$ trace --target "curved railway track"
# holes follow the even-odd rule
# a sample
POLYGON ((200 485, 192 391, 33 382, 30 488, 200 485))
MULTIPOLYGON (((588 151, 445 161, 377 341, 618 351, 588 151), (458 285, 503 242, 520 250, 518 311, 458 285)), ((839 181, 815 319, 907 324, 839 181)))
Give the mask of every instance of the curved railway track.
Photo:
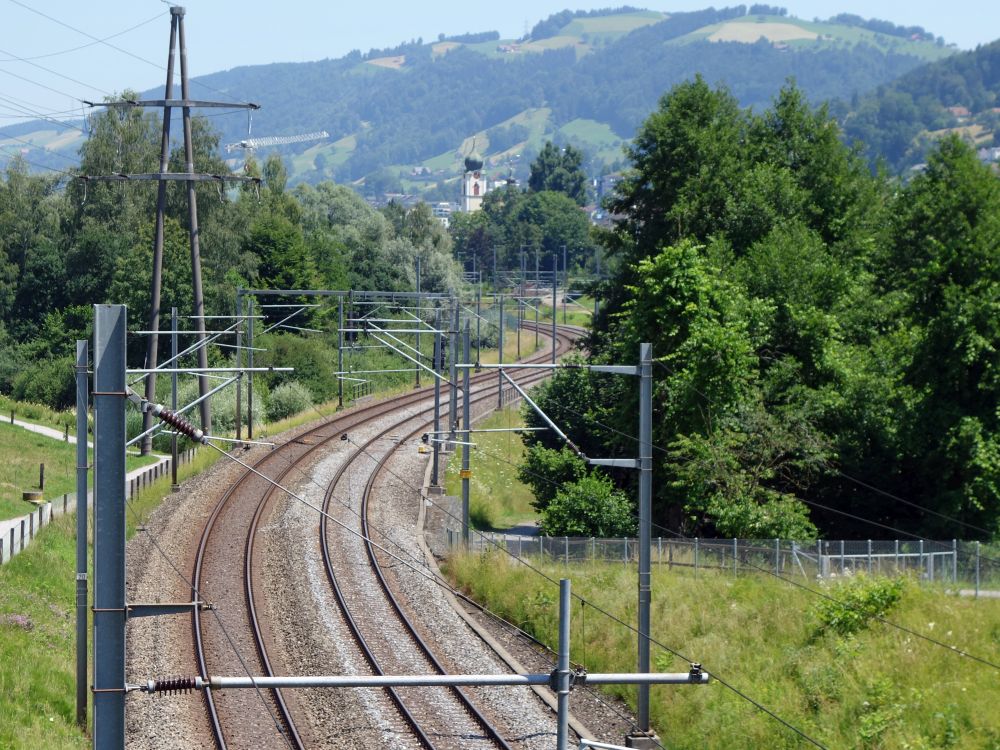
MULTIPOLYGON (((205 677, 211 673, 275 674, 268 651, 269 626, 266 618, 259 617, 255 582, 263 553, 254 546, 260 527, 277 497, 285 495, 263 476, 282 484, 293 479, 289 474, 342 446, 341 435, 389 421, 389 427, 377 427, 375 436, 364 439, 324 489, 323 514, 317 513, 325 567, 346 622, 354 624, 359 632, 369 629, 368 642, 358 646, 371 672, 444 671, 413 626, 405 624, 404 608, 393 601, 392 587, 381 572, 380 554, 371 546, 369 533, 373 533, 367 515, 377 477, 393 450, 386 450, 357 498, 358 508, 337 510, 333 501, 345 477, 348 478, 347 506, 356 501, 350 478, 360 462, 372 462, 371 448, 408 423, 408 437, 421 431, 430 420, 430 387, 338 415, 279 446, 254 464, 219 499, 203 529, 194 566, 193 586, 202 599, 227 613, 246 612, 245 626, 235 627, 231 615, 225 631, 218 620, 196 612, 193 619, 194 650, 200 674, 205 677), (338 577, 337 558, 330 553, 330 537, 340 536, 341 553, 348 538, 361 549, 360 538, 365 540, 366 569, 381 580, 377 587, 361 583, 362 588, 378 591, 384 602, 379 610, 383 615, 364 617, 369 622, 380 619, 385 625, 391 609, 395 627, 413 634, 406 636, 416 647, 388 646, 385 636, 371 635, 370 626, 358 624, 356 593, 345 592, 343 566, 338 577), (338 526, 327 522, 333 511, 344 511, 349 522, 357 524, 356 536, 346 531, 347 521, 338 526), (399 661, 404 650, 412 662, 399 661)), ((391 691, 395 716, 388 720, 390 734, 412 738, 405 746, 439 750, 452 747, 510 747, 461 690, 391 691), (482 737, 479 744, 470 744, 472 736, 482 737)), ((294 698, 287 700, 280 691, 231 691, 219 696, 205 690, 205 707, 217 747, 286 746, 299 749, 310 745, 308 730, 300 734, 294 722, 294 698)), ((490 386, 497 376, 484 373, 470 379, 474 401, 489 401, 495 392, 490 386)), ((579 330, 560 326, 557 349, 565 352, 579 330)), ((545 376, 537 371, 522 372, 519 380, 529 384, 545 376)), ((446 388, 442 388, 442 412, 447 413, 446 388)), ((535 356, 534 361, 548 361, 549 352, 535 356)), ((363 611, 373 607, 369 601, 362 608, 363 611)))

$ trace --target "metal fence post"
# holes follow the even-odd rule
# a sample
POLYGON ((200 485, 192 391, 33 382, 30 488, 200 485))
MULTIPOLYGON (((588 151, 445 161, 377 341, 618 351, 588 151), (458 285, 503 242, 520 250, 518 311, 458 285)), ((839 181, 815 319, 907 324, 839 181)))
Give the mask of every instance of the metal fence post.
POLYGON ((952 543, 952 582, 957 583, 958 564, 957 566, 958 553, 957 540, 953 538, 952 543))
POLYGON ((871 575, 872 571, 872 540, 868 538, 867 543, 867 566, 868 574, 871 575))
POLYGON ((95 750, 123 748, 125 741, 125 567, 124 481, 125 477, 125 355, 126 311, 123 305, 95 305, 94 337, 95 469, 95 528, 94 539, 95 585, 93 624, 94 692, 93 698, 94 712, 93 742, 95 750))
POLYGON ((733 538, 733 567, 734 575, 738 575, 738 542, 737 538, 733 538))
POLYGON ((899 541, 897 538, 894 542, 894 551, 895 561, 896 575, 899 575, 900 571, 899 558, 899 541))
POLYGON ((980 550, 981 544, 977 540, 976 545, 975 574, 975 598, 979 599, 980 585, 980 550))
POLYGON ((777 538, 775 538, 775 573, 776 577, 780 575, 780 540, 777 538))
POLYGON ((564 536, 564 564, 568 566, 569 560, 569 545, 568 536, 564 536))
POLYGON ((696 536, 694 539, 694 567, 697 572, 699 568, 699 540, 696 536))
POLYGON ((922 538, 919 542, 919 564, 920 576, 921 578, 925 577, 924 562, 924 544, 922 538))

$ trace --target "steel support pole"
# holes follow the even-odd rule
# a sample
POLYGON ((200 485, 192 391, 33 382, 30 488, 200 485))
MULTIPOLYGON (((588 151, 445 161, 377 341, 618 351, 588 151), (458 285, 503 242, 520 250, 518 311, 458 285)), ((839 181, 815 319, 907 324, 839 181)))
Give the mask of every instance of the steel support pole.
MULTIPOLYGON (((179 487, 178 478, 178 461, 179 457, 178 444, 178 436, 176 432, 171 437, 171 481, 172 491, 177 491, 179 487)), ((178 354, 178 311, 176 307, 171 307, 171 355, 175 365, 178 354)), ((176 414, 178 407, 178 372, 171 372, 171 408, 176 414)), ((239 381, 237 381, 237 396, 239 400, 239 381)))
MULTIPOLYGON (((242 365, 242 342, 244 318, 243 313, 243 299, 242 290, 238 289, 236 297, 236 340, 235 365, 237 369, 235 414, 236 440, 242 440, 242 373, 240 369, 242 365)), ((172 407, 176 410, 176 406, 172 407)))
MULTIPOLYGON (((158 337, 161 299, 163 250, 167 182, 159 179, 157 193, 157 206, 155 222, 149 322, 150 337, 147 342, 146 368, 155 370, 158 356, 158 337)), ((172 13, 165 92, 165 100, 173 99, 173 76, 178 25, 178 16, 172 13)), ((171 108, 165 106, 162 124, 160 162, 160 174, 165 173, 169 167, 171 108)), ((146 376, 145 387, 145 396, 148 401, 155 402, 155 373, 146 376)), ((144 456, 152 451, 152 436, 147 436, 141 443, 140 451, 144 456)), ((148 431, 152 426, 153 415, 146 412, 143 416, 143 432, 148 431)))
MULTIPOLYGON (((503 295, 499 296, 499 345, 498 364, 503 365, 504 343, 504 302, 503 295)), ((502 409, 503 403, 502 399, 503 387, 503 372, 501 368, 498 371, 498 389, 497 410, 502 409)))
POLYGON ((551 361, 554 365, 556 361, 556 330, 557 322, 556 318, 557 312, 557 275, 558 257, 554 252, 553 256, 552 289, 552 344, 551 361))
MULTIPOLYGON (((470 368, 463 368, 463 420, 464 424, 462 454, 462 531, 463 545, 467 551, 470 545, 470 464, 471 456, 470 433, 472 420, 470 390, 470 368)), ((468 364, 470 353, 470 324, 467 318, 464 332, 463 351, 464 361, 468 364)))
MULTIPOLYGON (((337 349, 338 373, 343 373, 343 352, 344 336, 343 332, 344 324, 344 316, 343 297, 338 298, 338 330, 337 349)), ((338 375, 338 408, 343 408, 343 374, 338 375)))
MULTIPOLYGON (((641 343, 640 348, 640 393, 639 456, 640 470, 639 503, 639 534, 640 538, 638 584, 638 673, 650 672, 650 648, 649 644, 650 628, 651 580, 651 506, 652 482, 652 343, 641 343)), ((638 687, 637 723, 640 731, 649 733, 649 685, 638 687)))
POLYGON ((254 343, 256 298, 252 296, 248 298, 247 311, 248 339, 247 359, 249 368, 247 387, 247 434, 248 440, 253 440, 253 436, 254 414, 253 410, 254 360, 254 343))
POLYGON ((532 301, 534 302, 535 312, 535 351, 538 351, 538 309, 540 305, 537 300, 534 300, 534 297, 538 297, 538 248, 536 245, 535 250, 535 292, 532 296, 532 301))
MULTIPOLYGON (((198 344, 198 366, 203 369, 208 367, 205 331, 205 310, 201 271, 200 242, 197 209, 196 182, 188 179, 187 184, 190 246, 192 270, 192 283, 195 323, 198 344)), ((187 58, 183 18, 184 8, 173 5, 170 10, 178 19, 182 97, 185 101, 190 101, 187 69, 187 58)), ((186 172, 190 174, 194 173, 194 157, 190 107, 182 107, 186 172)), ((205 433, 211 434, 211 412, 209 399, 205 398, 200 404, 200 411, 202 428, 205 433)), ((205 397, 209 390, 209 383, 205 374, 198 374, 199 395, 205 397)))
MULTIPOLYGON (((421 262, 419 256, 415 259, 416 265, 416 292, 417 294, 416 301, 418 312, 420 308, 421 276, 421 262)), ((415 348, 417 352, 417 358, 420 359, 420 334, 418 325, 418 331, 415 335, 415 348)), ((421 372, 421 368, 417 367, 415 371, 415 388, 420 388, 421 384, 420 378, 421 372)))
MULTIPOLYGON (((435 311, 435 321, 434 354, 433 367, 436 372, 443 374, 442 349, 442 337, 440 327, 440 309, 435 311)), ((434 416, 433 427, 435 438, 440 436, 440 415, 441 381, 440 377, 434 377, 434 416)), ((435 439, 433 445, 431 485, 439 488, 439 465, 440 441, 435 439)))
POLYGON ((479 273, 476 294, 476 366, 479 367, 480 363, 481 335, 481 295, 482 289, 481 270, 479 273))
POLYGON ((76 544, 76 722, 85 731, 87 724, 88 676, 87 672, 88 660, 87 618, 88 590, 88 415, 89 388, 88 375, 89 346, 87 340, 77 340, 76 345, 76 407, 77 411, 76 428, 77 439, 76 452, 76 491, 77 495, 76 544))
POLYGON ((567 253, 567 245, 562 245, 563 255, 563 270, 564 280, 563 303, 563 323, 566 324, 567 320, 567 304, 566 300, 569 289, 568 276, 567 253))
POLYGON ((569 696, 571 684, 570 657, 570 650, 571 584, 570 579, 560 579, 559 630, 557 674, 557 750, 567 750, 568 744, 569 696))
POLYGON ((449 333, 449 358, 450 366, 449 379, 450 383, 449 404, 449 414, 448 418, 449 424, 449 442, 454 443, 457 424, 458 403, 457 376, 457 364, 459 333, 459 303, 456 298, 454 305, 452 329, 449 333))
POLYGON ((121 750, 125 741, 125 514, 125 364, 126 308, 121 305, 96 305, 94 327, 94 383, 95 435, 94 466, 95 528, 94 539, 95 585, 93 623, 94 694, 93 698, 94 712, 93 743, 95 750, 121 750))
POLYGON ((517 343, 516 350, 516 356, 517 360, 521 360, 521 323, 523 307, 521 297, 517 301, 517 316, 516 318, 517 322, 516 339, 517 343))

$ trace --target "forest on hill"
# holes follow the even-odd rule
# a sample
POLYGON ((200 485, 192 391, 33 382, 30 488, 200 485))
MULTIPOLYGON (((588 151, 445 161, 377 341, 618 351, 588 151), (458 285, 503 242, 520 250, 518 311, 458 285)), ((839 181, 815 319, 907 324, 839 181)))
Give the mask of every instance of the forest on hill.
MULTIPOLYGON (((475 136, 479 150, 500 168, 526 178, 528 164, 547 139, 583 150, 592 174, 619 166, 622 148, 665 90, 700 73, 710 84, 726 84, 743 106, 763 109, 788 78, 793 77, 814 103, 835 99, 851 101, 927 62, 951 55, 953 51, 926 31, 843 15, 822 23, 789 18, 785 9, 759 4, 665 14, 628 7, 588 12, 561 12, 539 22, 523 40, 499 40, 495 32, 471 33, 428 41, 417 39, 397 46, 308 63, 245 66, 193 79, 192 88, 263 105, 253 116, 253 133, 275 135, 328 131, 329 142, 284 148, 292 183, 331 180, 346 183, 367 179, 368 186, 425 192, 455 175, 475 136), (428 179, 406 179, 414 168, 429 170, 428 179)), ((0 132, 37 145, 25 156, 33 163, 64 169, 66 163, 46 150, 56 124, 47 121, 0 132)), ((245 116, 216 117, 223 144, 248 137, 245 116)), ((161 98, 161 90, 146 91, 145 98, 161 98)))
POLYGON ((922 162, 935 140, 947 132, 955 132, 975 146, 986 148, 1000 147, 1000 40, 974 50, 914 69, 893 82, 879 87, 868 95, 855 99, 849 108, 843 103, 833 106, 843 122, 846 138, 863 142, 871 162, 882 160, 897 173, 922 162))

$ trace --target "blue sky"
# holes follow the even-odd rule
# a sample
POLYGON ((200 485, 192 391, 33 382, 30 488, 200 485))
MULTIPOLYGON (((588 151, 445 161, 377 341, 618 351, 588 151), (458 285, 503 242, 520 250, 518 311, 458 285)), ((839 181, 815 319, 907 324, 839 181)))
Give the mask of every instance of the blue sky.
MULTIPOLYGON (((243 65, 336 58, 351 50, 393 46, 405 40, 496 29, 504 37, 520 36, 537 21, 564 8, 581 9, 627 4, 668 12, 739 4, 708 0, 678 1, 604 0, 589 3, 570 0, 507 0, 503 2, 332 2, 328 0, 287 0, 283 2, 188 0, 185 23, 190 75, 195 76, 243 65)), ((160 0, 0 0, 0 126, 18 122, 16 115, 47 113, 59 118, 81 113, 80 99, 97 100, 126 88, 143 90, 163 85, 169 29, 169 6, 160 0)), ((774 0, 770 4, 787 6, 791 15, 810 20, 845 12, 889 20, 902 25, 919 25, 966 50, 1000 37, 1000 3, 927 0, 797 0, 784 3, 774 0)))

